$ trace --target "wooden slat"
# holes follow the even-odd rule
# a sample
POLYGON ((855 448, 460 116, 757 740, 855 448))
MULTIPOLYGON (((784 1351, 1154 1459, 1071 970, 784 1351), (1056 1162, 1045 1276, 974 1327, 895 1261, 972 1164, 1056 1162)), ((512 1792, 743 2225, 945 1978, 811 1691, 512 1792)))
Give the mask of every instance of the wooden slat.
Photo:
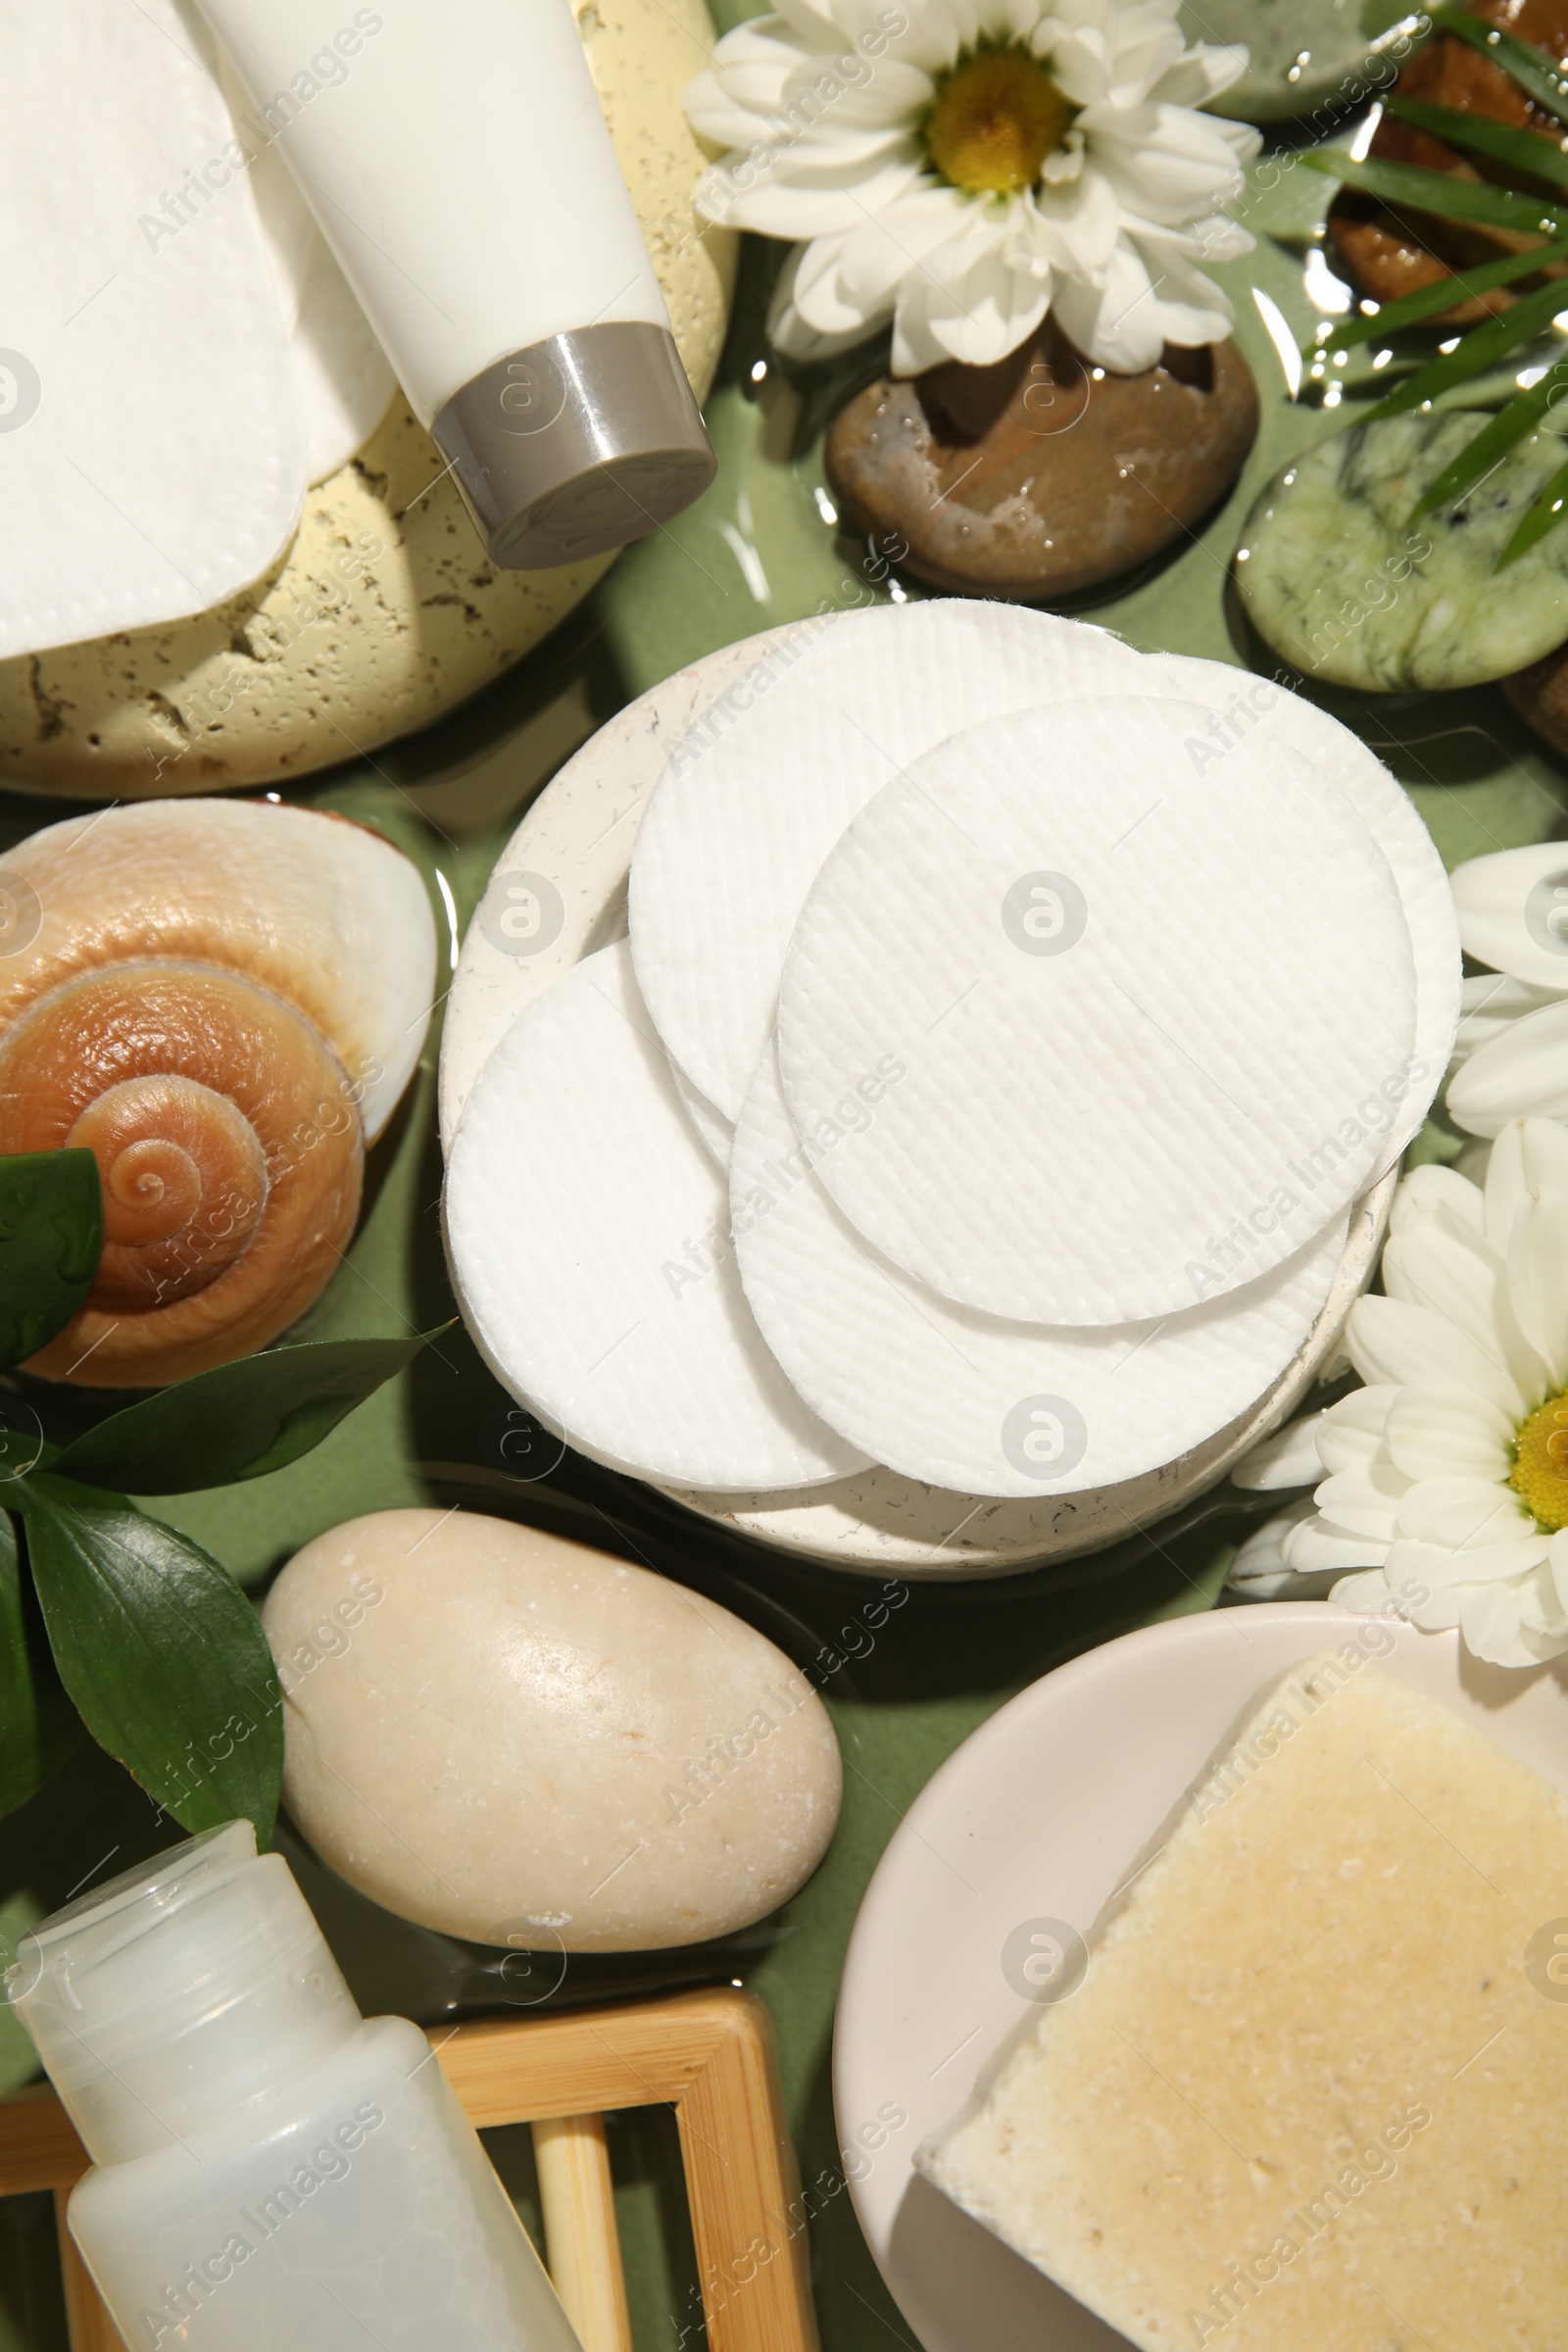
POLYGON ((69 2189, 55 2190, 56 2219, 61 2257, 68 2334, 72 2352, 124 2352, 123 2338, 114 2324, 70 2234, 65 2218, 69 2189))
POLYGON ((528 2020, 485 2021, 430 2033, 444 2071, 478 2129, 536 2118, 678 2102, 709 2062, 715 2042, 725 2032, 725 2006, 737 1996, 727 1990, 685 1993, 646 2004, 559 2014, 528 2020))
POLYGON ((0 2197, 72 2186, 87 2168, 86 2152, 51 2086, 42 2082, 0 2100, 0 2197))
POLYGON ((786 2130, 771 2019, 757 1996, 732 1990, 710 1997, 720 2027, 708 2065, 677 2107, 710 2352, 813 2352, 817 2341, 798 2168, 786 2130))
POLYGON ((532 2127, 550 2272, 555 2287, 585 2352, 634 2352, 616 2220, 606 2128, 602 2114, 537 2119, 532 2127))

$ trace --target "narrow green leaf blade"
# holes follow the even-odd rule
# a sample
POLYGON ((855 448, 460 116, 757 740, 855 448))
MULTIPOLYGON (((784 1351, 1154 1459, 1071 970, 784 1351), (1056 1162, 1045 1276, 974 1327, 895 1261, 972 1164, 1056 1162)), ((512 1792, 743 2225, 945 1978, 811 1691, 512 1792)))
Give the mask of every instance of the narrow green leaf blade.
POLYGON ((1561 121, 1568 122, 1568 79, 1554 59, 1534 44, 1457 7, 1440 6, 1426 10, 1434 28, 1466 41, 1504 71, 1539 106, 1561 121))
POLYGON ((0 1817, 11 1813, 43 1787, 82 1736, 82 1725, 59 1685, 27 1578, 14 1521, 7 1510, 0 1509, 0 1817))
POLYGON ((1394 95, 1386 103, 1386 112, 1447 142, 1500 161, 1519 172, 1568 187, 1568 155, 1540 134, 1497 122, 1486 116, 1394 95))
POLYGON ((1534 504, 1522 519, 1497 562, 1494 569, 1499 572, 1528 552, 1559 522, 1568 502, 1568 464, 1565 464, 1544 486, 1534 504))
POLYGON ((24 1522, 32 1579, 61 1679, 91 1733, 180 1825, 193 1832, 248 1814, 265 1848, 271 1838, 283 1766, 281 1700, 271 1655, 256 1612, 221 1567, 188 1540, 139 1512, 123 1498, 40 1470, 19 1484, 17 1502, 24 1522))
MULTIPOLYGON (((1530 274, 1547 263, 1568 259, 1568 238, 1454 275, 1378 308, 1371 316, 1360 315, 1345 320, 1320 344, 1303 345, 1304 358, 1345 348, 1415 325, 1464 301, 1530 274)), ((1563 288, 1564 307, 1568 307, 1568 287, 1563 288)))
POLYGON ((94 1154, 84 1149, 0 1156, 0 1370, 22 1361, 46 1345, 78 1312, 92 1282, 103 1243, 99 1172, 94 1154))
POLYGON ((1425 168, 1368 159, 1360 162, 1343 150, 1320 148, 1301 152, 1298 162, 1404 209, 1549 236, 1560 235, 1568 221, 1556 201, 1521 194, 1425 168))
POLYGON ((345 1416, 413 1359, 438 1334, 434 1331, 406 1340, 321 1342, 275 1348, 190 1378, 117 1413, 69 1445, 57 1463, 61 1474, 99 1486, 145 1494, 183 1493, 255 1478, 296 1460, 318 1445, 345 1416))
POLYGON ((1515 303, 1509 310, 1477 325, 1460 339, 1454 351, 1437 356, 1367 412, 1366 421, 1406 411, 1485 372, 1514 349, 1544 330, 1558 311, 1568 306, 1568 289, 1556 282, 1515 303))
POLYGON ((1568 359, 1558 362, 1530 389, 1517 395, 1483 428, 1452 463, 1433 482, 1412 511, 1411 520, 1454 502, 1479 483, 1537 423, 1549 407, 1553 391, 1568 386, 1568 359))

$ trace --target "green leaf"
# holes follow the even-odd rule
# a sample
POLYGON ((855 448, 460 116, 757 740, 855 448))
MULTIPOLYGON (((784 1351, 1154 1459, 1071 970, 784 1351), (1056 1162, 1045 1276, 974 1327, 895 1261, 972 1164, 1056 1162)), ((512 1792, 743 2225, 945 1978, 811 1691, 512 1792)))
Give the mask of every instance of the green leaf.
POLYGON ((1551 236, 1561 235, 1568 221, 1551 200, 1520 194, 1433 170, 1373 159, 1359 161, 1340 149, 1320 148, 1301 152, 1298 162, 1406 210, 1551 236))
POLYGON ((1568 187, 1568 155, 1546 138, 1478 114, 1394 95, 1386 103, 1388 113, 1446 141, 1500 161, 1519 172, 1568 187))
POLYGON ((1560 65, 1549 54, 1513 33, 1491 25, 1484 20, 1457 7, 1438 6, 1425 11, 1435 29, 1465 40, 1504 71, 1538 105, 1560 121, 1568 122, 1568 81, 1560 65))
POLYGON ((279 1793, 282 1758, 281 1701, 273 1662, 259 1618, 230 1577, 196 1544, 135 1509, 126 1499, 41 1470, 18 1484, 16 1506, 24 1516, 32 1579, 61 1679, 94 1738, 189 1832, 248 1814, 264 1849, 270 1840, 279 1793))
POLYGON ((321 1342, 275 1348, 190 1378, 114 1415, 72 1443, 58 1459, 60 1473, 85 1482, 145 1494, 185 1493, 254 1478, 289 1464, 317 1446, 340 1421, 439 1335, 434 1331, 406 1340, 321 1342))
MULTIPOLYGON (((1453 275, 1376 309, 1372 315, 1353 316, 1335 328, 1322 344, 1303 345, 1303 357, 1311 358, 1412 326, 1476 295, 1531 274, 1549 262, 1568 258, 1567 239, 1453 275)), ((1563 288, 1564 307, 1568 307, 1568 287, 1563 288)))
POLYGON ((0 1370, 32 1355, 69 1323, 84 1301, 95 1273, 102 1245, 100 1183, 96 1159, 89 1150, 0 1155, 0 1370))
POLYGON ((9 1512, 0 1509, 0 1817, 14 1811, 46 1784, 81 1738, 82 1726, 58 1682, 9 1512))
POLYGON ((1532 388, 1515 396, 1476 436, 1429 487, 1411 513, 1410 521, 1445 505, 1453 504, 1491 472, 1512 447, 1534 427, 1549 408, 1553 392, 1568 385, 1568 358, 1556 363, 1532 388))
POLYGON ((1568 288, 1557 282, 1521 299, 1505 312, 1477 325, 1462 337, 1453 351, 1438 356, 1404 381, 1367 413, 1366 421, 1406 411, 1483 373, 1519 345, 1529 341, 1545 328, 1557 312, 1568 306, 1568 288))
POLYGON ((1526 553, 1552 529, 1560 519, 1568 497, 1568 463, 1546 483, 1505 547, 1494 568, 1499 572, 1526 553))

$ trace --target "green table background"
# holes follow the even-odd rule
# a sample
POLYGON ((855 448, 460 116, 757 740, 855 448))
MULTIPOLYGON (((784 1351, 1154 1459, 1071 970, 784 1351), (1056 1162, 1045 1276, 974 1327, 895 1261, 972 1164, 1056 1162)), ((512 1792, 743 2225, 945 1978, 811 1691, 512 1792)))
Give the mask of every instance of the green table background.
MULTIPOLYGON (((825 2352, 911 2341, 859 2238, 839 2166, 830 2095, 831 2031, 841 1959, 863 1887, 894 1827, 935 1768, 999 1704, 1056 1662, 1150 1618, 1212 1606, 1248 1506, 1232 1493, 1190 1524, 1054 1574, 910 1593, 874 1632, 861 1612, 877 1584, 805 1569, 683 1520, 634 1486, 569 1457, 546 1483, 519 1483, 500 1448, 509 1405, 458 1328, 357 1412, 310 1458, 254 1484, 149 1506, 199 1540, 256 1594, 299 1544, 355 1512, 451 1500, 551 1525, 702 1585, 817 1665, 847 1765, 843 1821, 824 1866, 777 1923, 719 1954, 570 1967, 564 1992, 674 1980, 684 1971, 743 1979, 765 1998, 777 2022, 791 2121, 817 2213, 810 2243, 825 2352)), ((622 703, 704 651, 821 608, 877 600, 863 547, 834 528, 821 466, 820 428, 832 385, 763 371, 762 313, 777 251, 749 241, 731 337, 708 417, 721 467, 709 494, 675 524, 628 552, 586 606, 515 670, 440 726, 293 789, 288 797, 372 822, 447 882, 466 921, 517 816, 565 758, 622 703)), ((1359 363, 1338 413, 1292 403, 1251 290, 1261 288, 1303 336, 1319 316, 1303 287, 1303 264, 1329 186, 1281 152, 1255 168, 1243 215, 1259 239, 1253 256, 1223 269, 1262 397, 1262 430, 1240 483, 1202 529, 1094 614, 1134 643, 1275 667, 1240 621, 1228 568, 1251 496, 1288 455, 1352 416, 1359 363)), ((1564 831, 1565 775, 1491 688, 1440 697, 1320 698, 1376 745, 1403 780, 1448 861, 1564 831)), ((437 1229, 441 1167, 433 1117, 438 1022, 409 1100, 370 1160, 367 1214, 345 1264, 297 1336, 383 1336, 431 1326, 452 1312, 437 1229)), ((124 1775, 89 1748, 0 1833, 0 1936, 62 1900, 77 1882, 135 1861, 171 1836, 124 1775)), ((701 2342, 694 2273, 668 2119, 644 2115, 614 2128, 617 2190, 640 2352, 701 2342)), ((472 1997, 487 1956, 411 1932, 301 1864, 363 2003, 432 2018, 472 1997)), ((63 2339, 47 2215, 33 2199, 0 2207, 0 2352, 51 2352, 63 2339)), ((0 849, 63 812, 59 804, 9 797, 0 808, 0 849)), ((526 2217, 535 2209, 525 2132, 508 2133, 494 2149, 526 2217)), ((51 1436, 96 1416, 105 1401, 35 1389, 51 1436)), ((0 2013, 0 2087, 27 2079, 31 2048, 0 2013)), ((1422 1151, 1449 1153, 1455 1141, 1429 1127, 1422 1151)))

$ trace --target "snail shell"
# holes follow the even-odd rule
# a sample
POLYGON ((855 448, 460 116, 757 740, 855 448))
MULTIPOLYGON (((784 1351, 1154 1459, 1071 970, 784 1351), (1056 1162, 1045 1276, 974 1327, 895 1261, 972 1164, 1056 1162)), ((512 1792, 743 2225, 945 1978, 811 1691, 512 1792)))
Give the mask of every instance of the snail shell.
POLYGON ((0 1154, 81 1145, 95 1152, 102 1181, 104 1248, 86 1305, 26 1368, 92 1386, 145 1386, 186 1377, 261 1347, 290 1325, 322 1289, 351 1239, 361 1199, 365 1144, 383 1128, 421 1052, 434 985, 435 929, 423 884, 411 862, 376 835, 336 817, 265 804, 190 801, 124 808, 47 828, 5 856, 3 880, 13 913, 9 953, 0 941, 0 1154))

